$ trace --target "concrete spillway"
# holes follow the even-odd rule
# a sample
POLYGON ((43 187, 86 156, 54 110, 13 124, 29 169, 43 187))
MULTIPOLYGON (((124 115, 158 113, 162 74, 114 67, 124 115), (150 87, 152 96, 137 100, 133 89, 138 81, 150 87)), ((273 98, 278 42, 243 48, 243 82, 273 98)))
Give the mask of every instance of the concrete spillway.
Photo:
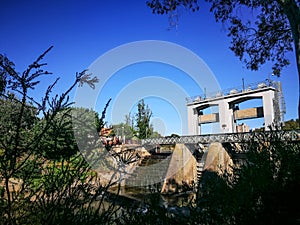
POLYGON ((125 181, 125 188, 126 192, 141 193, 152 193, 156 192, 167 193, 176 193, 183 192, 184 190, 196 188, 201 178, 203 171, 206 170, 218 172, 221 172, 228 169, 232 163, 232 161, 229 155, 221 143, 212 143, 204 149, 200 150, 195 144, 177 144, 172 152, 167 154, 165 153, 155 153, 144 157, 132 173, 128 175, 125 181))
POLYGON ((125 183, 125 190, 128 192, 134 192, 139 191, 145 193, 160 192, 161 188, 163 184, 170 161, 170 154, 154 154, 145 157, 140 164, 126 180, 125 183))

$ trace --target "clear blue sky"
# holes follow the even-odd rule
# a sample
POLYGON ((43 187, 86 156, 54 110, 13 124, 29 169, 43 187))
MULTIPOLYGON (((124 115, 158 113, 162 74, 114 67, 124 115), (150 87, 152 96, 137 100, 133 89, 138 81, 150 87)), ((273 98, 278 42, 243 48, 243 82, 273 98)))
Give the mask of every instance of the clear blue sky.
MULTIPOLYGON (((34 96, 41 98, 47 86, 58 77, 62 77, 55 91, 60 92, 73 82, 75 73, 87 68, 99 57, 114 48, 131 42, 147 40, 158 40, 171 42, 184 47, 198 55, 207 65, 213 73, 222 89, 241 85, 243 77, 246 84, 266 79, 271 72, 271 65, 267 64, 258 71, 254 72, 248 71, 229 49, 230 40, 226 35, 226 26, 216 23, 206 3, 200 3, 200 11, 196 13, 180 12, 178 29, 168 30, 169 25, 167 16, 153 15, 143 0, 119 1, 79 0, 35 0, 20 1, 12 0, 2 0, 0 11, 1 28, 0 43, 0 53, 5 54, 15 63, 18 70, 22 71, 40 54, 50 46, 54 44, 54 49, 46 56, 45 60, 48 64, 47 69, 55 74, 51 77, 42 77, 42 82, 37 88, 34 96)), ((179 89, 188 96, 202 94, 203 90, 199 89, 193 80, 182 71, 160 63, 143 63, 123 68, 117 72, 107 81, 98 97, 95 109, 101 112, 105 103, 110 96, 113 100, 108 112, 107 119, 109 123, 123 122, 128 109, 133 113, 136 102, 128 102, 120 97, 121 94, 134 95, 139 95, 140 90, 134 86, 140 79, 152 77, 148 85, 155 85, 155 78, 166 79, 169 85, 175 88, 174 97, 179 89), (121 106, 120 102, 125 103, 126 107, 121 106)), ((178 110, 185 110, 185 99, 181 99, 182 103, 178 109, 160 94, 156 96, 152 95, 145 99, 152 110, 155 117, 153 121, 155 127, 166 135, 173 133, 182 133, 181 120, 178 110)), ((294 53, 290 53, 291 65, 282 72, 282 77, 273 79, 282 82, 287 111, 284 119, 288 120, 297 117, 298 89, 298 81, 294 53)), ((253 126, 261 126, 261 121, 248 121, 253 126)), ((166 92, 174 92, 162 87, 158 89, 166 92)), ((101 70, 97 75, 101 80, 101 70)))

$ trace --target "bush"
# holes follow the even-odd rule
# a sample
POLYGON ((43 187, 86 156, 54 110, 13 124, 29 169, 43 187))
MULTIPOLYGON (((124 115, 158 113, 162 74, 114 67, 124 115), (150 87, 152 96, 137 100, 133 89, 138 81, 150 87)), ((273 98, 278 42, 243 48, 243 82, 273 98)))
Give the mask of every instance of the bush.
POLYGON ((299 141, 284 140, 284 133, 281 132, 271 131, 271 133, 254 133, 252 139, 247 143, 249 147, 246 159, 242 165, 235 166, 233 175, 226 174, 219 176, 214 173, 206 172, 203 178, 203 188, 199 194, 197 209, 193 209, 196 221, 202 224, 300 224, 300 218, 299 214, 300 210, 299 202, 300 200, 300 156, 299 141))

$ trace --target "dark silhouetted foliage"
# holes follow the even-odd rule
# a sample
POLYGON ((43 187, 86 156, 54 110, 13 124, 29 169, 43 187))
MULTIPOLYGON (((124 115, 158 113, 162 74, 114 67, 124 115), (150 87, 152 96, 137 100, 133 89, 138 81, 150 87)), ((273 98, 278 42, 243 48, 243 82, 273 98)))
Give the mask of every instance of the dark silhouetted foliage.
MULTIPOLYGON (((249 70, 258 70, 260 66, 268 62, 273 63, 273 74, 279 76, 282 69, 291 63, 287 56, 290 51, 295 51, 296 60, 298 71, 298 82, 300 87, 300 4, 299 0, 232 0, 204 0, 212 5, 210 10, 214 15, 217 22, 222 22, 228 29, 228 36, 232 38, 230 48, 235 54, 246 66, 249 70), (251 19, 245 15, 249 15, 253 15, 251 19)), ((200 0, 148 0, 147 5, 157 14, 169 14, 172 18, 178 8, 183 7, 191 11, 199 11, 200 0)), ((300 115, 300 106, 298 101, 298 118, 300 115)), ((299 93, 299 101, 300 99, 300 91, 299 93)))

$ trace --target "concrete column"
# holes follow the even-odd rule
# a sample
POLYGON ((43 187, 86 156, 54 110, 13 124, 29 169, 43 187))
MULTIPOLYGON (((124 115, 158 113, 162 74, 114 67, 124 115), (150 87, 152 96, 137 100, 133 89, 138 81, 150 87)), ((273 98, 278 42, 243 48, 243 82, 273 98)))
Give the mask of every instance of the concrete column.
POLYGON ((229 105, 227 101, 224 99, 220 101, 218 101, 219 109, 219 113, 220 129, 220 133, 232 133, 233 131, 233 120, 232 122, 233 114, 233 110, 231 109, 229 109, 229 105))
POLYGON ((275 96, 274 95, 274 91, 268 91, 264 93, 263 93, 262 97, 263 103, 263 110, 264 116, 265 130, 270 130, 269 127, 274 121, 274 113, 273 100, 275 96))
POLYGON ((187 107, 188 121, 188 134, 191 135, 199 135, 200 133, 200 131, 198 121, 198 114, 194 106, 189 106, 187 107))

